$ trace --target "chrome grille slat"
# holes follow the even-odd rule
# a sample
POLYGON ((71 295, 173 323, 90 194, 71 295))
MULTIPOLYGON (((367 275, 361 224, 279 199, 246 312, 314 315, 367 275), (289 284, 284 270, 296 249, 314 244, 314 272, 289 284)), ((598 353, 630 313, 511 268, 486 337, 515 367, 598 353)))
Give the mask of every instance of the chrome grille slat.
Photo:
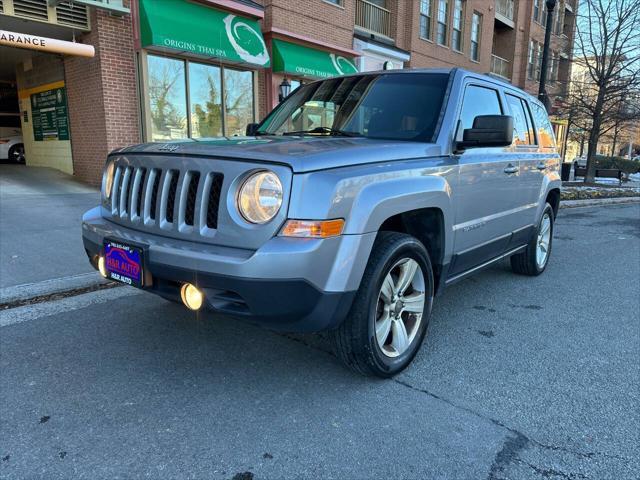
POLYGON ((130 215, 130 221, 138 221, 141 215, 140 211, 142 195, 144 187, 144 182, 146 174, 146 169, 142 167, 135 168, 135 174, 132 188, 131 189, 131 195, 129 203, 130 215))
POLYGON ((132 167, 125 167, 122 182, 120 187, 119 196, 119 214, 121 218, 127 217, 127 202, 128 198, 130 181, 131 177, 132 167))
POLYGON ((120 187, 122 172, 122 167, 118 166, 115 171, 111 191, 111 212, 113 216, 116 216, 118 213, 119 191, 120 187))

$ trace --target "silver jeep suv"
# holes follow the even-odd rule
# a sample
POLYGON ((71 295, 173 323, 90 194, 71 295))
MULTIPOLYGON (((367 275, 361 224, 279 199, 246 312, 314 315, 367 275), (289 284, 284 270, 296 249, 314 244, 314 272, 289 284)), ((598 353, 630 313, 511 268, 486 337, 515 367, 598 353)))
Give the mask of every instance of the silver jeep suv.
POLYGON ((442 288, 508 256, 515 273, 537 276, 544 271, 550 256, 554 220, 560 199, 559 157, 547 115, 541 103, 521 90, 496 79, 458 69, 431 69, 368 73, 328 79, 301 86, 259 123, 248 126, 247 136, 128 147, 110 154, 104 171, 101 205, 84 214, 82 238, 91 263, 106 277, 138 287, 198 310, 204 309, 256 321, 272 329, 291 331, 328 331, 340 359, 359 372, 386 377, 403 370, 414 357, 426 333, 434 297, 442 288))

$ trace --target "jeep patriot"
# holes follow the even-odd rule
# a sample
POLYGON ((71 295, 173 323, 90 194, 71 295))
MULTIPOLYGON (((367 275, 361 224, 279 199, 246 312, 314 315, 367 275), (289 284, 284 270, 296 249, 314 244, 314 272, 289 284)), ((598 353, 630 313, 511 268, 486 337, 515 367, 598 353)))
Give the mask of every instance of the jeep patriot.
POLYGON ((259 124, 250 124, 244 137, 205 139, 127 147, 110 153, 105 165, 100 205, 83 216, 83 241, 90 261, 104 276, 183 303, 192 310, 204 309, 250 320, 280 331, 328 331, 340 359, 357 372, 385 377, 395 375, 411 362, 425 337, 434 298, 445 287, 507 256, 515 273, 533 276, 544 272, 550 257, 554 222, 560 199, 559 157, 546 111, 540 102, 516 87, 497 79, 459 69, 427 69, 363 73, 317 81, 299 87, 259 124))

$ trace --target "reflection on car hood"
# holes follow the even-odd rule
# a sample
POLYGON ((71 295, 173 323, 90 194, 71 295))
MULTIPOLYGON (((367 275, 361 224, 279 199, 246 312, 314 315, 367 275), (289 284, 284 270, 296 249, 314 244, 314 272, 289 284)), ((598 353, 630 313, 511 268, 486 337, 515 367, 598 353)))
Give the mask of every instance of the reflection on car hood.
POLYGON ((138 153, 188 156, 193 155, 284 164, 290 166, 294 172, 303 172, 369 163, 430 157, 441 155, 440 147, 434 144, 403 141, 378 140, 359 137, 352 138, 332 136, 305 137, 295 136, 262 136, 258 137, 238 137, 191 140, 167 143, 149 143, 129 147, 113 152, 112 155, 127 153, 138 153))

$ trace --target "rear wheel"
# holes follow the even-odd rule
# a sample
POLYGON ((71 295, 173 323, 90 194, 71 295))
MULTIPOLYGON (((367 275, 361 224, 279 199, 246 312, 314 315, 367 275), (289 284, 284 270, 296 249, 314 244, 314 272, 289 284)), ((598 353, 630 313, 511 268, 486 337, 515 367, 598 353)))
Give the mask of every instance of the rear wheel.
POLYGON ((409 365, 420 347, 427 329, 433 298, 433 275, 431 262, 427 251, 417 239, 408 235, 394 232, 381 232, 378 236, 349 315, 337 330, 330 332, 338 356, 348 367, 362 374, 390 377, 401 371, 409 365))
POLYGON ((16 163, 25 164, 25 150, 23 144, 17 144, 12 146, 9 150, 8 155, 9 160, 16 163))
POLYGON ((511 257, 511 262, 512 270, 516 273, 532 276, 540 275, 545 269, 548 263, 551 253, 554 222, 554 215, 552 206, 547 203, 544 210, 536 230, 525 251, 511 257))

